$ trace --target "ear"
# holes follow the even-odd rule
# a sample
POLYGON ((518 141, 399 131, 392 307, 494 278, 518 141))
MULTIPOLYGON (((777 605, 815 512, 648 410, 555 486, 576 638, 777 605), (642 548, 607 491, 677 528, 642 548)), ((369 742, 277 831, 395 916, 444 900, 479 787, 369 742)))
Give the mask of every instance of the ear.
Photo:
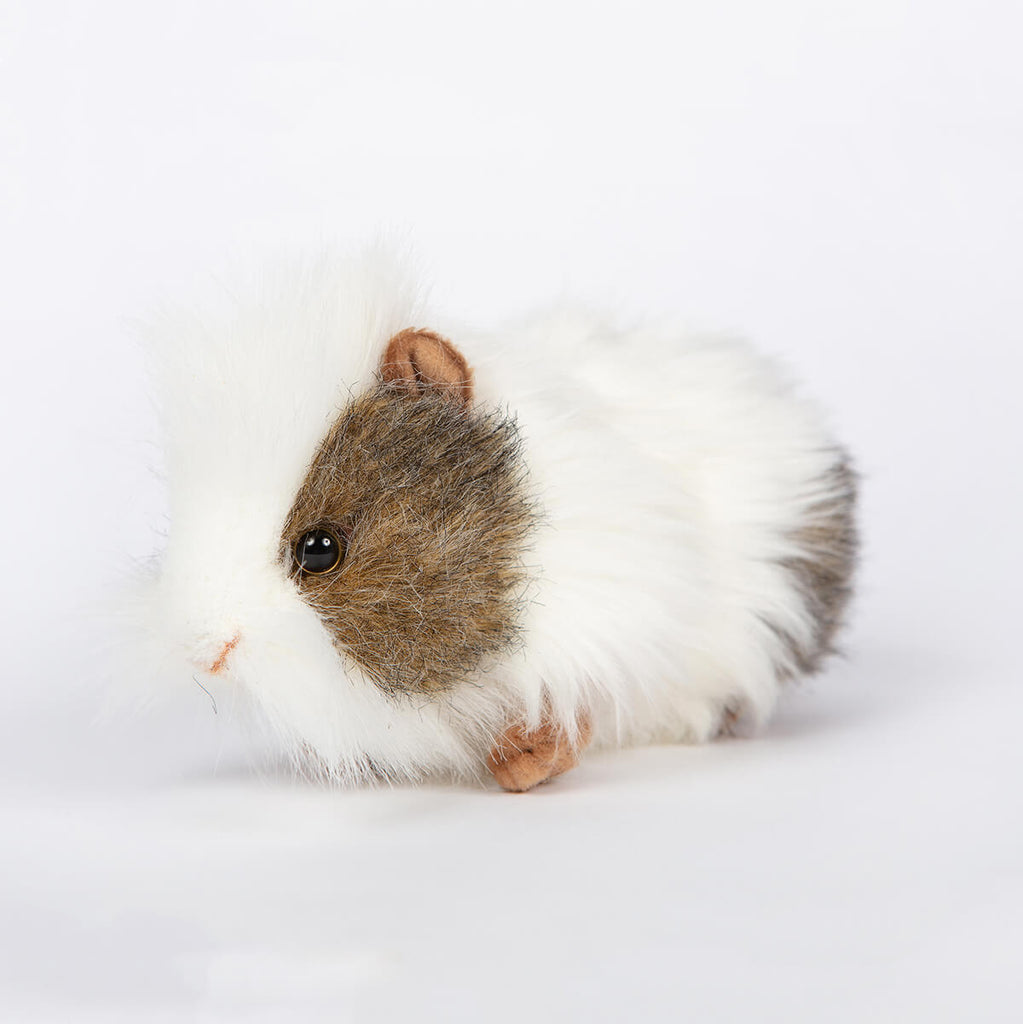
POLYGON ((428 330, 408 328, 394 335, 387 344, 380 366, 380 373, 385 382, 401 388, 416 396, 434 391, 466 407, 471 402, 473 389, 473 373, 465 358, 446 338, 428 330))

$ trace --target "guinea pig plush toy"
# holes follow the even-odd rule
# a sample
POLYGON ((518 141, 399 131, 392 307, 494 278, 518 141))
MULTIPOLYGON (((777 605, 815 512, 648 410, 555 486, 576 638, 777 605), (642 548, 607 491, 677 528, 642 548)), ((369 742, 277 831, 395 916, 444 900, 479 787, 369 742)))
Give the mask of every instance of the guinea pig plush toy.
POLYGON ((167 323, 153 346, 165 438, 170 528, 158 566, 135 601, 149 672, 161 665, 181 684, 244 698, 301 767, 341 780, 494 776, 506 790, 524 791, 573 767, 586 746, 705 741, 745 719, 754 726, 767 718, 785 681, 816 670, 830 650, 847 602, 855 553, 854 475, 815 407, 800 397, 773 364, 738 341, 655 328, 620 330, 585 312, 559 311, 496 330, 454 329, 424 315, 406 275, 377 255, 354 259, 322 258, 269 271, 245 293, 226 290, 207 316, 181 316, 167 323))

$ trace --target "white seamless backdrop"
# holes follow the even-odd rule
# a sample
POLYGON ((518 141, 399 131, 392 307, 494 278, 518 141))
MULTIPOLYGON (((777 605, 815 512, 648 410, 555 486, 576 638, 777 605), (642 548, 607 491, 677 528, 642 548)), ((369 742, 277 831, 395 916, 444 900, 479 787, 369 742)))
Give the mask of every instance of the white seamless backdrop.
POLYGON ((0 686, 0 1016, 10 1021, 807 1021, 1018 1021, 1023 928, 1019 649, 1021 278, 1023 267, 1023 14, 1011 0, 806 0, 640 3, 189 2, 154 4, 4 0, 0 5, 0 330, 3 347, 3 671, 0 686), (106 628, 101 602, 122 571, 156 547, 165 522, 144 373, 130 324, 242 256, 292 246, 358 242, 383 231, 408 239, 421 256, 436 306, 485 324, 566 293, 614 310, 627 320, 663 315, 743 333, 787 361, 829 408, 863 471, 864 563, 847 658, 793 693, 763 736, 700 748, 655 748, 590 758, 571 775, 526 798, 451 786, 329 793, 272 773, 243 734, 196 689, 161 715, 96 724, 106 628))

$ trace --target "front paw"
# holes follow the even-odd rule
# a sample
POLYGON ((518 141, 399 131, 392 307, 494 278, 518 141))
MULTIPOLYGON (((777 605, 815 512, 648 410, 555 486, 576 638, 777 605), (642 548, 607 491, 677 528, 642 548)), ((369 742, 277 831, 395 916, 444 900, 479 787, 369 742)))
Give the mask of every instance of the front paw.
POLYGON ((509 792, 525 792, 573 768, 578 762, 579 756, 590 740, 592 730, 589 718, 584 716, 579 719, 577 736, 574 742, 570 741, 562 729, 553 723, 547 723, 534 730, 526 730, 522 725, 514 725, 508 728, 496 742, 487 759, 487 765, 498 783, 509 792))

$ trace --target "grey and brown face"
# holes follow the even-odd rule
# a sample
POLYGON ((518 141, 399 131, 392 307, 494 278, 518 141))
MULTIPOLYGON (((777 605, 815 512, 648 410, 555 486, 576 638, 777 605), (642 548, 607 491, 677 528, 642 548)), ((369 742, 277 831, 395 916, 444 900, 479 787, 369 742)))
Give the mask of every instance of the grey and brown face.
POLYGON ((287 518, 281 540, 281 558, 308 603, 316 610, 339 650, 355 660, 378 685, 391 692, 433 692, 449 688, 470 675, 488 657, 510 649, 517 640, 519 610, 527 580, 521 557, 537 518, 526 491, 520 441, 513 418, 472 406, 472 372, 451 343, 430 332, 407 330, 393 337, 384 355, 378 385, 345 408, 319 448, 287 518))

